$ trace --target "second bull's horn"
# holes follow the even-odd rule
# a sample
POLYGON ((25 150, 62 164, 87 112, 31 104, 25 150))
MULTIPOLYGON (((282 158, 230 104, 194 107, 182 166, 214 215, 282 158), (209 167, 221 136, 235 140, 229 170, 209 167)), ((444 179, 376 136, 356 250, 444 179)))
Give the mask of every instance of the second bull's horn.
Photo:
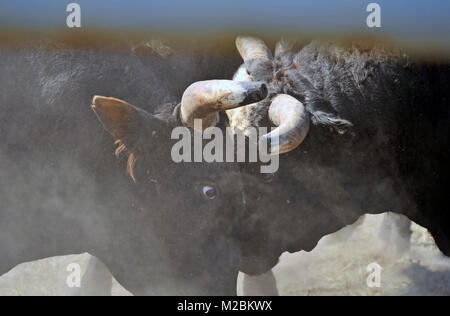
POLYGON ((260 138, 260 144, 263 142, 267 142, 269 154, 282 154, 293 150, 301 144, 308 133, 310 125, 310 119, 309 114, 302 103, 293 97, 285 94, 279 94, 273 99, 269 109, 269 118, 274 125, 277 126, 274 130, 260 138))
POLYGON ((273 58, 270 50, 264 42, 264 41, 258 38, 247 36, 238 36, 235 40, 237 49, 245 62, 249 60, 259 58, 271 60, 273 58))
POLYGON ((193 83, 184 91, 181 102, 181 120, 188 126, 194 128, 194 119, 202 119, 202 129, 216 125, 217 112, 227 110, 261 101, 266 97, 268 92, 267 87, 264 82, 244 82, 228 80, 208 80, 193 83))

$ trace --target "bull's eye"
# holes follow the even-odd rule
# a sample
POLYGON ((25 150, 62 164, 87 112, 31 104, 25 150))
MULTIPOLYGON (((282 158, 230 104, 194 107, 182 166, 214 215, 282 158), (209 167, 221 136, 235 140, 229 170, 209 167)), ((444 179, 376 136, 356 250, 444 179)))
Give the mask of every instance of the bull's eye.
POLYGON ((203 186, 202 190, 203 196, 205 199, 211 200, 216 198, 217 192, 215 188, 211 186, 205 185, 207 186, 203 186))

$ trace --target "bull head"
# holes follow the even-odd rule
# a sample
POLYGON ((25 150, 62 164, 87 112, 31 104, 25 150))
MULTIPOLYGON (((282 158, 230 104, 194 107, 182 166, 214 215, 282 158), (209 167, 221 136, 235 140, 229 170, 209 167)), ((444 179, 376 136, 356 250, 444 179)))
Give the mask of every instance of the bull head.
MULTIPOLYGON (((268 117, 270 121, 276 128, 271 132, 260 137, 260 143, 265 142, 270 146, 270 153, 275 154, 288 152, 300 145, 308 133, 310 124, 310 117, 303 104, 295 98, 287 94, 279 93, 279 86, 273 82, 274 61, 270 50, 262 40, 251 37, 238 36, 236 40, 236 46, 245 63, 236 71, 233 81, 223 80, 214 80, 197 82, 188 87, 184 93, 181 104, 181 118, 186 125, 193 127, 193 122, 195 118, 203 120, 203 127, 215 126, 216 120, 216 112, 222 110, 226 111, 232 127, 240 129, 245 133, 245 129, 255 124, 250 117, 252 112, 257 112, 260 117, 268 117), (268 94, 270 100, 264 100, 268 94), (269 102, 269 107, 264 106, 269 102), (247 107, 240 107, 247 104, 247 107)), ((287 45, 283 45, 282 41, 277 46, 277 54, 285 53, 287 45)))
MULTIPOLYGON (((267 134, 260 136, 259 142, 269 144, 268 150, 270 154, 286 153, 295 149, 303 142, 309 131, 310 122, 338 127, 339 132, 343 132, 346 127, 351 126, 350 122, 338 118, 316 107, 312 104, 307 107, 298 99, 299 92, 289 88, 291 82, 298 83, 302 81, 298 77, 299 65, 293 62, 293 43, 285 40, 279 41, 276 46, 274 59, 270 50, 262 40, 253 37, 239 36, 236 39, 236 47, 244 62, 235 73, 232 80, 216 80, 198 81, 187 87, 182 95, 178 119, 184 124, 194 129, 194 119, 202 119, 202 130, 216 125, 218 112, 225 111, 229 119, 230 125, 234 130, 239 129, 246 135, 246 128, 259 126, 260 122, 268 121, 276 128, 267 134)), ((152 115, 129 104, 119 99, 96 96, 93 100, 93 109, 105 127, 116 139, 119 144, 118 154, 126 148, 131 152, 129 158, 128 171, 133 178, 133 167, 135 160, 135 156, 127 143, 127 136, 134 128, 132 122, 139 122, 136 118, 141 117, 156 119, 152 115)), ((321 98, 315 95, 315 100, 321 98)))

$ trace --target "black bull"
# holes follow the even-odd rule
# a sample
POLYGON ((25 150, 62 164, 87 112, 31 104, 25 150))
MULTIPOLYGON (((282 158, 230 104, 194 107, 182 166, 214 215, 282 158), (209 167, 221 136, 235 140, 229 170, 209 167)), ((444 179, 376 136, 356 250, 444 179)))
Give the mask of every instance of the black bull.
POLYGON ((164 59, 154 55, 139 57, 129 49, 117 52, 45 46, 39 43, 39 47, 5 48, 0 51, 0 252, 0 273, 4 273, 18 263, 55 255, 89 252, 102 260, 125 287, 137 294, 233 294, 238 270, 255 275, 273 268, 283 251, 312 250, 321 237, 355 221, 363 214, 390 211, 401 213, 429 229, 439 247, 446 255, 450 254, 447 201, 449 144, 449 67, 433 63, 412 63, 405 58, 375 60, 369 51, 347 51, 331 46, 309 45, 299 53, 303 73, 309 73, 310 82, 353 127, 344 135, 331 132, 327 126, 313 125, 305 141, 295 151, 281 155, 279 172, 270 176, 260 174, 258 164, 242 163, 172 163, 170 132, 178 123, 171 110, 186 86, 196 80, 230 77, 239 64, 239 59, 178 53, 164 59), (127 147, 136 148, 135 183, 125 174, 127 162, 126 155, 114 158, 115 144, 99 123, 89 106, 93 95, 106 95, 123 99, 155 115, 140 112, 129 131, 127 147), (205 193, 205 188, 214 188, 212 197, 205 193))

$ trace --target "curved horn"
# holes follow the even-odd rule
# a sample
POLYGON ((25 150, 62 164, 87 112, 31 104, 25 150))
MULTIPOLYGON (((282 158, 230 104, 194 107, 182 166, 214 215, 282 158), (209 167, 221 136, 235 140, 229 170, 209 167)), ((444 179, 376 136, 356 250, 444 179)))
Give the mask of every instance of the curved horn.
POLYGON ((272 123, 278 127, 268 134, 261 136, 259 144, 266 141, 269 146, 268 154, 279 154, 291 151, 300 145, 308 133, 310 125, 310 119, 309 114, 305 109, 303 104, 293 97, 285 94, 278 94, 273 100, 269 109, 269 117, 272 123))
POLYGON ((242 106, 261 101, 267 96, 268 91, 265 83, 259 82, 243 82, 228 80, 209 80, 196 82, 192 84, 184 91, 181 102, 181 118, 184 123, 190 127, 194 128, 194 119, 202 119, 202 130, 215 125, 217 117, 217 112, 242 106))
POLYGON ((273 58, 270 50, 264 42, 260 39, 254 37, 244 36, 238 36, 236 39, 236 46, 245 63, 248 60, 260 58, 271 60, 273 58))

